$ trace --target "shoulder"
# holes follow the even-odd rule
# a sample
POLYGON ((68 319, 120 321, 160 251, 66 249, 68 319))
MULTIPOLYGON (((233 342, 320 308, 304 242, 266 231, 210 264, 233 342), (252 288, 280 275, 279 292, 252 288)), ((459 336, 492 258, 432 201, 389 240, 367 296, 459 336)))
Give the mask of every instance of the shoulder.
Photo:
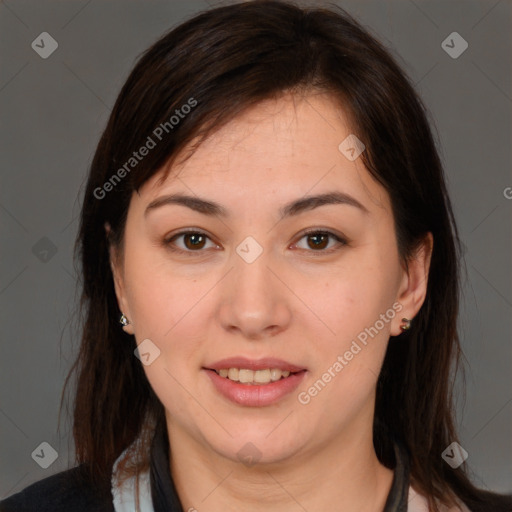
MULTIPOLYGON (((34 483, 18 493, 11 496, 0 502, 0 512, 51 512, 67 511, 82 512, 90 511, 101 512, 114 512, 111 494, 104 491, 100 491, 86 479, 83 465, 61 472, 34 483)), ((109 483, 105 481, 105 489, 108 488, 109 483)))

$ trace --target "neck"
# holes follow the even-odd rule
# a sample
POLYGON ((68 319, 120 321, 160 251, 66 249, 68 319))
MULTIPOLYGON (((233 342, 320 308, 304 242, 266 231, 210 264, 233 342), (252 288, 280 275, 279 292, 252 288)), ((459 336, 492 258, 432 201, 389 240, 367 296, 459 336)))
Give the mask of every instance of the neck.
POLYGON ((316 445, 285 461, 247 466, 222 456, 212 450, 207 450, 177 426, 167 422, 171 449, 171 473, 181 502, 185 511, 216 512, 227 512, 243 510, 249 512, 268 512, 294 510, 342 510, 346 512, 369 512, 382 511, 392 485, 393 471, 380 464, 373 447, 372 430, 354 428, 322 446, 316 445))

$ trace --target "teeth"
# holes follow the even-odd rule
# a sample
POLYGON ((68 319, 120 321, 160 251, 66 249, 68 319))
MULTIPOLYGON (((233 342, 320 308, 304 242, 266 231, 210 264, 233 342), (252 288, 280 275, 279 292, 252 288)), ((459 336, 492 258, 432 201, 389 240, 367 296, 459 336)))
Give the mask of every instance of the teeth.
POLYGON ((249 369, 230 368, 226 369, 215 370, 217 374, 233 381, 245 384, 266 384, 277 381, 290 375, 290 371, 282 371, 279 369, 270 369, 258 370, 254 371, 249 369))
POLYGON ((239 382, 244 383, 249 383, 254 382, 254 376, 255 372, 251 370, 247 369, 240 369, 238 372, 238 378, 239 382))
POLYGON ((270 371, 270 376, 272 381, 276 381, 280 379, 282 374, 281 370, 277 369, 273 369, 271 370, 270 371))
POLYGON ((264 370, 260 370, 253 372, 254 374, 254 382, 259 383, 267 383, 271 381, 271 372, 268 368, 264 370))

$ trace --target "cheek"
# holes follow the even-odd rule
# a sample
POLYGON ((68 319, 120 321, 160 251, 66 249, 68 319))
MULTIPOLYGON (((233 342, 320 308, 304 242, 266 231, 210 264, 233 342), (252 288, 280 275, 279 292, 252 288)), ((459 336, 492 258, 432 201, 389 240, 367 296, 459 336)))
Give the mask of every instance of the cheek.
POLYGON ((349 415, 353 413, 367 400, 375 386, 385 354, 393 319, 398 313, 392 308, 394 301, 394 266, 389 261, 385 267, 375 254, 366 257, 361 253, 348 264, 348 257, 343 267, 315 286, 310 282, 310 291, 308 305, 317 315, 309 315, 305 328, 317 342, 312 358, 312 372, 308 381, 302 389, 305 395, 301 395, 305 401, 311 400, 312 409, 322 416, 322 410, 332 410, 338 407, 341 402, 345 404, 345 414, 349 415))
POLYGON ((134 308, 137 323, 135 330, 138 345, 145 339, 150 339, 159 350, 159 354, 150 365, 143 366, 147 378, 152 388, 166 409, 178 417, 197 415, 191 395, 186 391, 194 389, 197 373, 194 368, 199 369, 198 355, 201 351, 205 330, 207 300, 199 301, 204 294, 204 287, 184 279, 165 277, 157 271, 147 273, 139 271, 133 274, 135 284, 131 288, 131 302, 134 308))
POLYGON ((125 265, 127 285, 127 294, 137 333, 148 337, 163 338, 179 321, 185 315, 187 306, 190 309, 194 293, 193 287, 187 285, 187 279, 179 272, 172 274, 168 265, 160 255, 160 250, 142 243, 132 245, 131 250, 127 254, 125 265))
MULTIPOLYGON (((300 404, 305 406, 310 416, 316 418, 314 421, 335 432, 345 423, 350 421, 368 404, 374 390, 386 350, 393 312, 383 321, 380 316, 391 308, 385 288, 373 279, 365 279, 365 276, 352 274, 351 278, 340 281, 336 284, 332 281, 322 286, 318 294, 313 297, 315 306, 320 311, 319 316, 329 329, 319 323, 315 318, 308 322, 311 327, 314 322, 316 329, 309 327, 312 339, 318 340, 314 351, 309 347, 311 374, 298 391, 297 399, 300 404), (315 329, 319 335, 314 335, 315 329)), ((306 324, 304 333, 309 328, 306 324)))
POLYGON ((154 259, 149 249, 145 250, 132 250, 125 262, 126 291, 138 346, 148 338, 155 347, 151 349, 159 356, 149 365, 144 365, 144 369, 152 386, 158 394, 159 389, 173 390, 178 385, 172 377, 183 380, 183 370, 193 358, 199 336, 195 336, 193 318, 197 318, 198 312, 195 307, 198 301, 197 285, 195 292, 193 283, 187 283, 185 279, 169 275, 169 269, 154 259))
POLYGON ((393 278, 390 269, 363 259, 359 258, 353 264, 340 266, 338 272, 331 272, 327 278, 318 276, 317 280, 308 280, 297 294, 306 297, 306 302, 311 311, 325 323, 321 330, 331 333, 331 340, 337 340, 341 346, 355 337, 360 332, 366 328, 372 326, 392 305, 394 298, 393 278))

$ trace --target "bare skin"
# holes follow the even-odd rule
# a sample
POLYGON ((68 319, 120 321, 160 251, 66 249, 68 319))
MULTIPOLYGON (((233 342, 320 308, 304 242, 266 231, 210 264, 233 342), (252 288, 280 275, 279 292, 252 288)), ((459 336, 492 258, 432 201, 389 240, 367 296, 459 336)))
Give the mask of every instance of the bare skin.
POLYGON ((153 176, 131 200, 126 224, 124 261, 112 249, 111 258, 119 307, 131 322, 124 330, 134 335, 138 344, 149 338, 161 354, 143 370, 165 408, 171 451, 171 471, 184 509, 201 512, 335 510, 359 512, 383 510, 394 473, 379 462, 373 446, 372 430, 376 383, 390 336, 401 335, 402 317, 413 319, 424 302, 433 240, 430 234, 406 272, 399 260, 390 201, 387 191, 371 177, 360 158, 350 162, 337 147, 352 132, 343 114, 328 96, 316 94, 301 98, 288 96, 260 104, 216 132, 182 165, 177 166, 163 184, 157 184, 160 174, 153 176), (277 357, 307 370, 298 388, 271 405, 256 407, 237 404, 218 393, 203 367, 232 355, 255 359, 277 357), (333 191, 348 193, 365 207, 367 212, 348 204, 328 204, 279 220, 279 208, 295 199, 333 191), (143 212, 154 199, 177 192, 217 202, 231 213, 224 218, 205 215, 183 205, 169 204, 143 212), (332 366, 366 328, 379 325, 378 331, 341 370, 333 373, 332 366), (264 251, 250 264, 237 253, 237 247, 250 235, 264 251), (329 236, 322 245, 302 232, 309 227, 331 232, 348 241, 344 244, 329 236), (244 465, 237 454, 249 442, 260 452, 258 464, 244 465), (332 378, 317 394, 308 390, 330 369, 332 378), (207 236, 182 235, 166 246, 163 242, 189 227, 207 236), (387 312, 387 321, 376 322, 387 312))

